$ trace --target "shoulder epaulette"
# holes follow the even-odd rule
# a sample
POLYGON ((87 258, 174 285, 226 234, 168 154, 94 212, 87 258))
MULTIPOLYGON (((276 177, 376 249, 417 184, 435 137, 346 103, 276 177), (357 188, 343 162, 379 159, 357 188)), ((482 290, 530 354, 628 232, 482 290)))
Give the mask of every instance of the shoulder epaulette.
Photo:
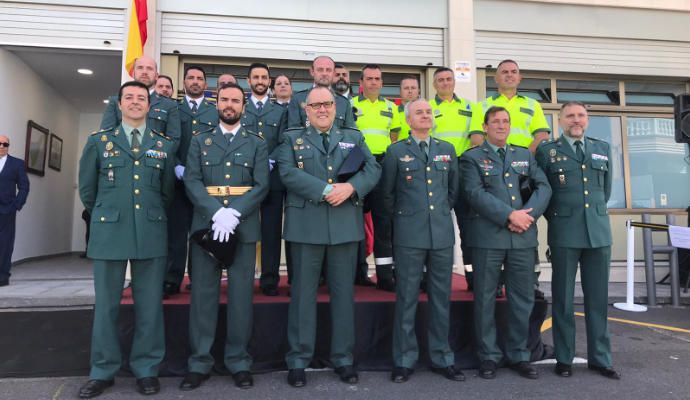
POLYGON ((106 132, 111 131, 115 128, 113 127, 108 127, 110 128, 106 128, 95 131, 90 134, 91 136, 99 134, 106 132))
POLYGON ((588 137, 586 138, 594 141, 603 142, 607 144, 609 143, 603 140, 598 138, 586 136, 588 137))
POLYGON ((171 141, 173 140, 172 137, 170 137, 161 132, 157 131, 153 129, 151 129, 151 133, 152 132, 157 135, 161 137, 166 139, 167 140, 171 141))
POLYGON ((248 130, 246 130, 247 133, 258 138, 263 141, 266 139, 264 137, 253 132, 248 130))
POLYGON ((465 150, 463 154, 466 153, 479 150, 480 149, 482 149, 482 146, 475 146, 470 148, 466 150, 465 150))
POLYGON ((526 149, 529 150, 528 147, 514 144, 510 144, 510 146, 518 148, 526 149))

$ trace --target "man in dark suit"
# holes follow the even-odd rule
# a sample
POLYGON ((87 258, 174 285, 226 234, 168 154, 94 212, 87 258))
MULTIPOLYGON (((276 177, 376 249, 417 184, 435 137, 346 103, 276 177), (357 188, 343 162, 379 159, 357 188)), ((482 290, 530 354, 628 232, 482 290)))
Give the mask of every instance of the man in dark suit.
POLYGON ((551 195, 551 190, 546 177, 527 148, 505 143, 510 130, 510 115, 504 107, 492 107, 487 110, 483 126, 488 140, 481 145, 464 152, 460 159, 461 189, 467 207, 463 210, 467 223, 467 245, 471 248, 474 270, 474 313, 475 335, 480 363, 479 376, 486 379, 495 378, 497 365, 505 356, 509 365, 522 376, 531 379, 538 379, 538 372, 529 362, 530 354, 527 348, 529 318, 534 302, 533 288, 534 276, 533 272, 535 249, 538 245, 536 221, 546 209, 551 195), (495 308, 495 295, 502 264, 505 265, 508 308, 508 328, 505 351, 499 348, 496 341, 495 308))
POLYGON ((29 191, 29 181, 26 173, 24 161, 16 158, 9 155, 10 139, 6 136, 0 134, 0 286, 5 286, 9 285, 10 270, 15 237, 16 212, 20 210, 26 202, 29 191))
POLYGON ((537 149, 536 160, 547 176, 553 189, 553 195, 545 215, 548 221, 548 242, 551 252, 552 267, 553 319, 553 334, 557 364, 555 370, 557 375, 567 377, 572 375, 572 363, 575 353, 575 323, 573 301, 576 274, 579 264, 585 305, 588 360, 588 367, 610 379, 620 379, 620 375, 612 367, 610 341, 607 322, 608 300, 608 287, 612 238, 607 203, 610 197, 612 184, 611 155, 608 143, 585 135, 588 125, 588 117, 585 105, 576 101, 562 105, 559 122, 564 134, 560 138, 542 143, 537 149))
POLYGON ((283 132, 287 126, 287 113, 285 108, 271 101, 268 95, 268 89, 271 82, 269 68, 266 64, 254 63, 249 66, 247 81, 251 90, 251 95, 244 110, 241 121, 242 127, 264 139, 267 147, 270 169, 270 190, 261 205, 261 269, 260 286, 264 295, 271 296, 278 296, 279 273, 281 250, 281 239, 283 208, 284 186, 280 180, 278 169, 275 161, 277 157, 275 150, 282 141, 283 132))
POLYGON ((316 332, 316 303, 318 283, 324 261, 327 261, 327 278, 330 294, 332 327, 330 360, 341 380, 351 384, 357 383, 358 375, 353 365, 354 336, 354 295, 353 286, 358 242, 364 238, 362 210, 364 196, 375 186, 380 176, 380 167, 370 152, 361 133, 355 129, 335 126, 336 100, 329 88, 321 87, 312 90, 307 97, 305 107, 310 124, 308 128, 288 129, 280 147, 278 160, 281 178, 287 189, 284 234, 285 240, 292 242, 290 248, 294 265, 291 299, 288 316, 288 340, 290 349, 286 357, 289 370, 287 379, 290 386, 299 387, 306 385, 305 369, 309 366, 313 356, 316 332), (338 171, 346 158, 357 146, 363 151, 365 163, 362 169, 344 182, 338 182, 338 171))

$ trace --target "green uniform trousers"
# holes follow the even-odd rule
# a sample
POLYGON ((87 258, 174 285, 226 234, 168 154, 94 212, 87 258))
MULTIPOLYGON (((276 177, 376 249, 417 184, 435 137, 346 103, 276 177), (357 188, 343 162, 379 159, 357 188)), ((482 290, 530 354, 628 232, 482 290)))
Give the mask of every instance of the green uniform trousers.
POLYGON ((318 285, 324 258, 326 259, 327 269, 326 279, 330 295, 331 325, 331 339, 330 360, 335 368, 353 364, 354 336, 354 281, 358 242, 351 242, 334 245, 319 245, 293 242, 289 247, 292 253, 293 271, 288 319, 288 340, 290 348, 286 356, 288 369, 307 368, 313 357, 316 336, 317 294, 318 285))
POLYGON ((609 334, 607 321, 608 301, 608 290, 611 250, 610 246, 595 248, 579 248, 551 247, 552 272, 553 318, 553 337, 556 356, 557 361, 570 365, 575 355, 575 335, 576 331, 573 304, 575 282, 578 262, 581 266, 580 270, 582 287, 584 296, 587 343, 588 363, 595 366, 606 367, 611 367, 612 363, 609 334))
MULTIPOLYGON (((135 327, 132 347, 129 359, 132 372, 136 378, 154 377, 158 375, 158 366, 165 356, 165 343, 162 298, 162 290, 166 264, 166 257, 157 257, 150 259, 131 260, 132 287, 135 315, 135 327)), ((90 379, 112 380, 120 368, 122 359, 118 333, 118 318, 127 264, 127 260, 94 260, 95 306, 91 348, 91 363, 90 379)))
POLYGON ((505 356, 510 364, 530 360, 530 353, 527 347, 527 342, 529 326, 529 319, 534 303, 534 247, 518 249, 502 249, 472 248, 472 254, 474 273, 474 293, 475 297, 474 308, 475 336, 480 361, 490 360, 497 363, 502 360, 503 354, 497 344, 495 318, 496 287, 501 273, 501 264, 505 269, 505 279, 508 308, 508 330, 505 342, 505 356))
POLYGON ((434 367, 445 367, 454 365, 454 354, 449 345, 449 328, 450 298, 453 258, 453 247, 435 250, 413 248, 395 245, 393 247, 397 276, 395 315, 393 335, 393 359, 396 367, 414 368, 418 358, 419 349, 415 332, 415 319, 418 302, 420 282, 425 264, 428 272, 427 291, 429 300, 428 345, 431 362, 434 367))
MULTIPOLYGON (((256 255, 256 242, 250 243, 238 243, 233 264, 228 269, 226 320, 226 333, 224 353, 224 365, 232 373, 251 370, 252 359, 247 350, 252 331, 253 315, 253 290, 256 255)), ((211 351, 215 338, 217 324, 221 281, 221 270, 216 261, 195 243, 191 247, 194 270, 194 281, 191 296, 189 330, 191 354, 188 360, 188 371, 207 375, 215 364, 211 351)))

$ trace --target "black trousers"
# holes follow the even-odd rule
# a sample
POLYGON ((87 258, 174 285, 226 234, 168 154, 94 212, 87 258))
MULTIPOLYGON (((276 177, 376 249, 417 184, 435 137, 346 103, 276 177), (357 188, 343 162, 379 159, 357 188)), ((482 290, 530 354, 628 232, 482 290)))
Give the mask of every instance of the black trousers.
POLYGON ((193 205, 186 194, 183 182, 176 181, 173 201, 168 214, 168 254, 166 268, 165 282, 175 284, 179 286, 184 278, 185 269, 186 265, 191 279, 192 269, 191 261, 188 262, 188 256, 189 238, 193 213, 193 205))
POLYGON ((0 281, 9 280, 10 274, 11 262, 15 238, 16 212, 14 212, 7 214, 0 214, 0 281))
POLYGON ((260 212, 261 214, 261 271, 260 284, 261 288, 277 287, 279 282, 279 272, 281 252, 281 241, 283 210, 283 200, 286 192, 279 190, 270 190, 268 194, 261 204, 260 212))

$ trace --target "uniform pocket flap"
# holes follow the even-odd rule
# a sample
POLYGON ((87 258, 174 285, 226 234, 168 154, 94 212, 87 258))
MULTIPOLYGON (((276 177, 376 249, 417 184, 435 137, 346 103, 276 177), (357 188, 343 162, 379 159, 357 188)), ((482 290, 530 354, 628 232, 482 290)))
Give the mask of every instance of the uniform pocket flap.
POLYGON ((572 215, 572 211, 571 208, 567 207, 552 207, 554 208, 550 208, 547 212, 547 215, 551 217, 568 217, 572 215))
POLYGON ((105 223, 116 222, 119 220, 119 216, 120 214, 118 209, 105 207, 103 208, 94 208, 92 212, 92 218, 91 216, 92 221, 105 223))
POLYGON ((162 121, 167 121, 168 117, 168 114, 166 110, 155 108, 156 109, 152 109, 149 113, 149 118, 162 121))
POLYGON ((148 220, 153 221, 167 221, 167 217, 165 212, 163 208, 157 207, 153 207, 155 208, 149 208, 147 213, 148 219, 148 220))
POLYGON ((144 163, 147 167, 151 167, 159 169, 163 169, 164 165, 164 163, 161 159, 150 158, 146 157, 144 163))
POLYGON ((605 160, 594 160, 594 158, 591 162, 591 167, 594 169, 604 171, 608 171, 608 162, 605 160))
POLYGON ((123 167, 125 164, 125 160, 122 158, 118 157, 114 157, 112 158, 108 158, 108 159, 104 161, 104 168, 116 168, 123 167))
POLYGON ((248 157, 243 155, 235 155, 233 162, 235 165, 242 166, 249 168, 253 168, 254 161, 253 158, 248 157))
POLYGON ((208 165, 206 166, 213 165, 217 165, 221 163, 221 157, 215 156, 205 156, 207 157, 203 157, 202 162, 203 165, 208 165))

